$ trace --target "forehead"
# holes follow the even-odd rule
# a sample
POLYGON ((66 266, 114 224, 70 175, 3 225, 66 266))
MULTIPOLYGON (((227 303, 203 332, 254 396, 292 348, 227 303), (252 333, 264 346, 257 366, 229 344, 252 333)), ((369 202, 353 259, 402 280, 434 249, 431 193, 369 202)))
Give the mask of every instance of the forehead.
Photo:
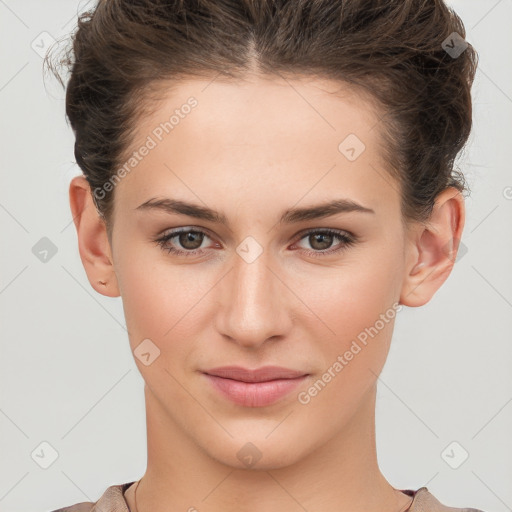
POLYGON ((367 96, 339 82, 307 78, 266 78, 258 77, 242 81, 211 79, 189 79, 162 86, 159 90, 160 97, 139 120, 136 127, 136 141, 130 149, 136 150, 151 141, 153 146, 121 182, 117 194, 130 199, 133 204, 154 195, 164 195, 163 189, 191 197, 190 193, 199 192, 213 201, 215 191, 221 190, 250 200, 255 194, 263 194, 269 201, 275 192, 277 198, 285 189, 289 198, 296 201, 310 192, 322 200, 335 186, 343 196, 370 202, 382 196, 382 187, 389 184, 391 178, 383 179, 384 172, 379 135, 381 114, 367 96))
POLYGON ((198 135, 199 129, 209 129, 215 122, 216 130, 202 135, 212 135, 226 144, 240 142, 250 145, 272 142, 276 133, 296 139, 332 134, 339 138, 346 132, 355 133, 361 138, 373 137, 377 132, 370 135, 381 116, 376 103, 367 93, 333 80, 299 77, 289 78, 257 76, 239 80, 213 78, 209 80, 187 79, 172 83, 164 82, 155 86, 159 101, 152 104, 148 115, 141 117, 136 128, 140 137, 151 131, 158 123, 169 119, 176 110, 180 120, 175 120, 173 130, 184 132, 189 124, 193 135, 198 135), (193 108, 186 107, 193 97, 196 104, 193 108), (193 118, 192 122, 182 123, 188 117, 193 118))

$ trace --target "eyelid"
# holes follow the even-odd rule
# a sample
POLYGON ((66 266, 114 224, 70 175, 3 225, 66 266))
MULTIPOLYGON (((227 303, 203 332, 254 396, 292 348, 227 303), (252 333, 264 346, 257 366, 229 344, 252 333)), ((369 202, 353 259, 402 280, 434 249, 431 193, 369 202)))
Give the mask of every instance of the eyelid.
POLYGON ((296 236, 298 240, 302 239, 306 235, 319 232, 331 232, 340 235, 344 235, 348 237, 346 238, 350 238, 357 239, 356 235, 351 232, 347 230, 338 228, 320 227, 314 228, 308 228, 303 230, 299 232, 296 236))
MULTIPOLYGON (((169 228, 165 230, 155 238, 162 238, 168 235, 176 236, 182 232, 196 231, 205 234, 212 239, 216 239, 219 237, 207 228, 201 226, 189 225, 181 226, 174 228, 169 228)), ((355 239, 359 238, 353 233, 345 229, 324 227, 315 227, 313 228, 306 228, 298 232, 294 237, 295 241, 299 241, 307 235, 313 233, 329 231, 341 235, 346 235, 348 238, 355 239)))
POLYGON ((339 240, 338 247, 333 249, 331 248, 321 251, 317 251, 309 249, 303 249, 309 256, 318 257, 341 254, 341 253, 358 242, 359 238, 351 232, 342 229, 332 228, 311 228, 298 234, 298 240, 293 245, 297 244, 307 237, 308 235, 317 233, 330 235, 339 240))
MULTIPOLYGON (((291 246, 295 245, 311 234, 317 233, 330 235, 336 238, 339 242, 337 248, 334 249, 330 248, 318 251, 309 249, 300 249, 309 256, 314 257, 326 257, 336 255, 344 251, 355 244, 359 241, 359 237, 346 230, 335 228, 318 228, 308 228, 299 232, 295 235, 296 240, 291 246)), ((177 249, 172 246, 168 246, 169 241, 182 233, 196 232, 204 235, 214 241, 215 237, 210 236, 210 231, 206 228, 194 226, 181 226, 169 230, 160 236, 153 240, 163 250, 178 257, 185 256, 196 256, 201 255, 208 249, 200 248, 192 250, 177 249)))
POLYGON ((182 226, 166 230, 160 235, 151 240, 163 250, 176 256, 193 256, 204 252, 206 249, 185 250, 183 249, 169 248, 168 243, 169 245, 170 240, 184 233, 196 232, 204 235, 212 240, 216 239, 210 235, 210 231, 206 228, 187 225, 189 226, 182 226))

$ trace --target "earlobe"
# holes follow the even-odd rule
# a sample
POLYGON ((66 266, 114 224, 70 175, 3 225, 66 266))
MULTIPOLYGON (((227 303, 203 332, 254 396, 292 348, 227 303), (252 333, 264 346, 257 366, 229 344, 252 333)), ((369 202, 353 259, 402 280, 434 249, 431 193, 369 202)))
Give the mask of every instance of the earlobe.
POLYGON ((456 189, 450 186, 439 194, 427 225, 413 232, 415 238, 408 241, 410 254, 400 298, 400 304, 412 307, 422 306, 431 300, 433 296, 449 276, 454 265, 461 238, 465 220, 465 208, 463 195, 456 189))
POLYGON ((99 293, 106 296, 115 297, 120 295, 117 279, 114 269, 111 247, 108 238, 105 222, 98 213, 91 194, 91 190, 88 182, 84 176, 80 175, 73 178, 69 188, 69 199, 74 222, 77 232, 80 257, 91 286, 99 293))

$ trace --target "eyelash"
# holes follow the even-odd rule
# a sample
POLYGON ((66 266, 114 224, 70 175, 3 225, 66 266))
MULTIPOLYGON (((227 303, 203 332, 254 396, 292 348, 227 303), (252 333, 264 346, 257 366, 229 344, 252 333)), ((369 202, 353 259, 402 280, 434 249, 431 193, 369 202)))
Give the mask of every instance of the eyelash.
MULTIPOLYGON (((300 241, 312 234, 316 234, 331 235, 338 239, 341 243, 337 249, 329 249, 322 251, 305 250, 308 256, 317 257, 323 257, 327 255, 332 255, 340 252, 348 248, 356 243, 357 237, 346 232, 330 229, 312 229, 303 234, 299 240, 300 241)), ((173 231, 163 236, 155 241, 162 249, 177 256, 196 256, 205 252, 201 249, 190 251, 183 251, 167 245, 170 240, 183 233, 199 233, 209 237, 207 233, 199 229, 186 228, 182 228, 173 231)))

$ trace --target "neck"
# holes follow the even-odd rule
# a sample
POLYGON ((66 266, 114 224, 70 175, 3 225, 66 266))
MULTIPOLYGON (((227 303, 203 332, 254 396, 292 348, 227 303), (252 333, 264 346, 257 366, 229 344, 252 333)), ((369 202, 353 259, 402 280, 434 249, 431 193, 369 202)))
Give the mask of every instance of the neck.
MULTIPOLYGON (((380 472, 377 461, 375 437, 375 386, 369 390, 357 412, 339 433, 294 464, 262 470, 237 468, 219 462, 197 447, 182 429, 171 420, 146 386, 146 403, 148 446, 148 467, 137 489, 137 508, 130 507, 138 512, 161 512, 169 510, 207 510, 213 512, 249 511, 254 512, 274 512, 293 509, 318 510, 329 512, 399 512, 407 509, 412 499, 392 487, 380 472)), ((127 495, 128 505, 133 501, 133 492, 127 495)))

